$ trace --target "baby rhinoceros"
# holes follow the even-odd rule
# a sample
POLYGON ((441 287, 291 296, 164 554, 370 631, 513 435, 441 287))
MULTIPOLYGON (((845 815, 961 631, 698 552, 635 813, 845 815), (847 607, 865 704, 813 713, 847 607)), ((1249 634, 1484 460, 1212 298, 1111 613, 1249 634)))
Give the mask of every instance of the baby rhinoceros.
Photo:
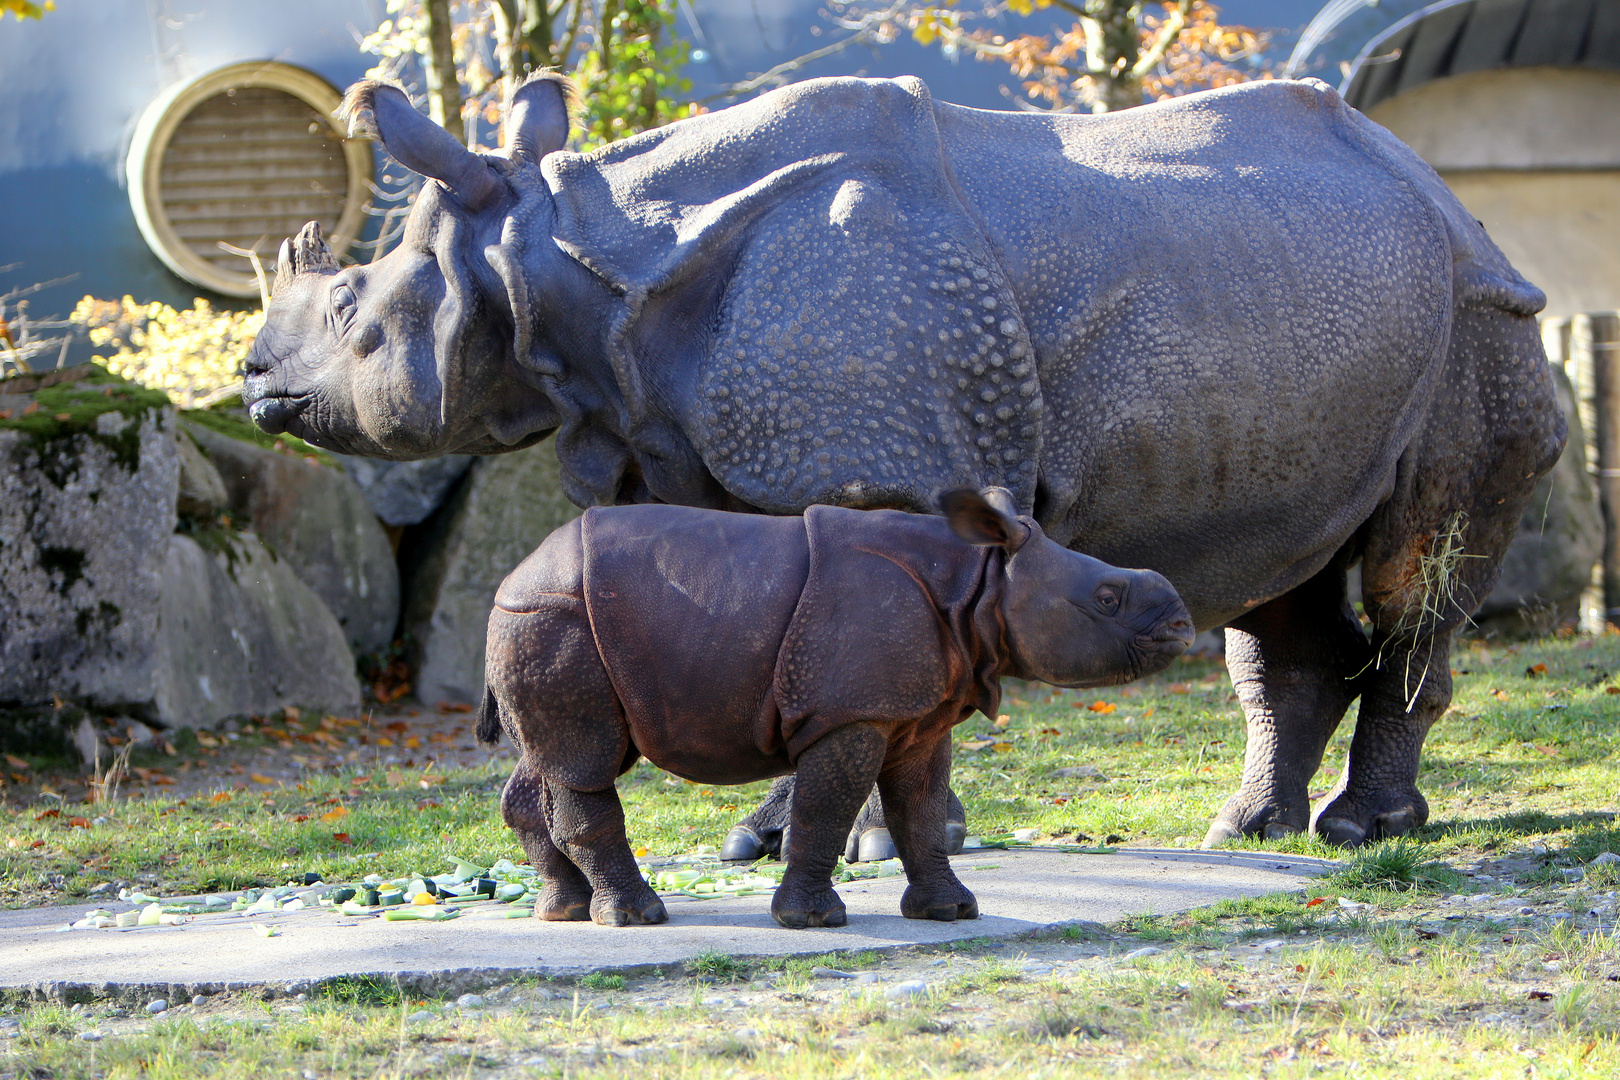
POLYGON ((1003 674, 1073 687, 1115 684, 1158 671, 1187 648, 1193 633, 1189 615, 1169 582, 1152 571, 1119 569, 1052 543, 1030 517, 1018 516, 1007 491, 951 491, 942 500, 945 517, 813 506, 801 517, 771 517, 662 505, 594 508, 548 537, 501 585, 489 623, 485 699, 476 734, 491 744, 503 728, 522 756, 502 795, 502 813, 545 882, 535 916, 616 925, 664 922, 666 908, 641 876, 628 844, 615 782, 642 754, 662 769, 701 784, 737 784, 796 772, 785 872, 771 914, 786 927, 841 926, 847 917, 830 877, 852 824, 875 780, 909 881, 900 906, 906 918, 976 918, 977 902, 948 866, 945 828, 951 729, 976 709, 995 716, 1003 674))

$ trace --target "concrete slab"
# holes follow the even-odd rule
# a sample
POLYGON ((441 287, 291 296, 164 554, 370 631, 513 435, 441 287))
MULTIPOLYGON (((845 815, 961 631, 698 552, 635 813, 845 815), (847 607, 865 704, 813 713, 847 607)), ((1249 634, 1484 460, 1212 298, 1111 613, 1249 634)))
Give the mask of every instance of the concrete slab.
MULTIPOLYGON (((952 924, 907 920, 897 914, 904 877, 861 880, 838 886, 849 911, 849 926, 835 929, 785 930, 771 921, 768 893, 728 899, 665 898, 671 920, 662 926, 625 928, 502 918, 508 907, 478 907, 444 924, 343 917, 321 908, 250 917, 229 913, 202 915, 181 926, 119 930, 62 930, 98 905, 81 905, 0 912, 0 986, 50 997, 147 993, 175 996, 257 988, 287 993, 340 976, 377 975, 423 991, 451 992, 521 976, 674 968, 706 949, 738 956, 771 956, 889 948, 976 938, 1009 938, 1068 923, 1110 923, 1135 913, 1168 914, 1235 898, 1296 889, 1335 863, 1265 852, 1128 849, 1108 855, 1084 855, 1037 849, 964 853, 952 860, 957 873, 979 899, 981 918, 952 924), (252 921, 275 925, 279 935, 266 939, 250 928, 252 921)), ((102 904, 115 913, 132 905, 102 904)))

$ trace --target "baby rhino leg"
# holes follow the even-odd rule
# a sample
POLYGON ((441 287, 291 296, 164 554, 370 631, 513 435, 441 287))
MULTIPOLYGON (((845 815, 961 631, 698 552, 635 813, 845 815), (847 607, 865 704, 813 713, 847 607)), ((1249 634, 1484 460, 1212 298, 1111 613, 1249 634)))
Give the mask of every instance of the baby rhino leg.
POLYGON ((875 724, 859 723, 839 728, 824 736, 800 754, 797 760, 786 871, 772 901, 772 915, 781 925, 792 928, 843 926, 847 921, 844 904, 832 887, 831 874, 850 828, 881 765, 888 741, 884 730, 875 724))
POLYGON ((486 682, 499 707, 502 726, 522 755, 503 801, 503 813, 547 883, 535 915, 552 919, 590 919, 611 925, 665 921, 663 906, 641 878, 625 836, 623 814, 613 785, 615 779, 635 758, 625 720, 602 663, 581 604, 569 597, 549 596, 538 609, 519 613, 497 607, 491 616, 486 653, 486 682))
POLYGON ((590 919, 591 885, 578 867, 563 854, 552 841, 545 811, 545 781, 527 762, 520 762, 504 789, 501 805, 503 819, 515 833, 529 860, 544 880, 545 886, 534 908, 534 917, 554 921, 582 921, 590 919))
POLYGON ((947 921, 978 918, 977 898, 958 881, 948 861, 946 828, 949 788, 950 744, 948 733, 929 751, 884 767, 878 781, 890 831, 910 882, 901 900, 902 914, 908 918, 947 921))

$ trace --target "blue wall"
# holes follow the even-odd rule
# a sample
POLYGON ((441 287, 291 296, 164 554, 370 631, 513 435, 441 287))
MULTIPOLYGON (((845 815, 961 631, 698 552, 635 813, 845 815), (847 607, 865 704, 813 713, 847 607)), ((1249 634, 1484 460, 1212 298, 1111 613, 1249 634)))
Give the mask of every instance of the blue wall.
MULTIPOLYGON (((311 69, 341 90, 370 66, 355 44, 384 18, 384 0, 59 0, 59 8, 36 22, 0 21, 0 264, 22 264, 0 276, 0 291, 76 273, 77 280, 44 291, 32 301, 35 315, 64 314, 86 293, 106 298, 125 295, 187 307, 200 289, 172 275, 146 247, 129 205, 123 170, 131 132, 143 109, 164 87, 233 62, 270 58, 311 69)), ((697 0, 683 7, 676 27, 709 54, 689 68, 698 97, 830 41, 820 0, 697 0)), ((956 63, 905 38, 881 49, 854 48, 795 74, 795 79, 827 74, 920 75, 941 99, 987 108, 1009 108, 1003 87, 1017 88, 1005 68, 964 58, 956 63)), ((1317 10, 1316 0, 1232 0, 1221 8, 1227 21, 1278 29, 1284 57, 1295 33, 1317 10)), ((1020 24, 1036 33, 1060 19, 1055 12, 1038 14, 1020 24)), ((216 304, 245 304, 212 296, 216 304)))

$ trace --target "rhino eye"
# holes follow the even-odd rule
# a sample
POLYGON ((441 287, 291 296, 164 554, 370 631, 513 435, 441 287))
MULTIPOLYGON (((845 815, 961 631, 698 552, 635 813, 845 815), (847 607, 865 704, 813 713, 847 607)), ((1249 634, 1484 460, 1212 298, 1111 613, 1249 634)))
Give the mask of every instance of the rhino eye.
POLYGON ((352 288, 345 284, 340 284, 332 290, 330 297, 333 313, 339 330, 346 330, 354 315, 357 307, 357 298, 352 288))
POLYGON ((1111 586, 1101 586, 1094 595, 1094 599, 1106 614, 1112 615, 1118 610, 1120 603, 1120 595, 1117 589, 1111 586))

